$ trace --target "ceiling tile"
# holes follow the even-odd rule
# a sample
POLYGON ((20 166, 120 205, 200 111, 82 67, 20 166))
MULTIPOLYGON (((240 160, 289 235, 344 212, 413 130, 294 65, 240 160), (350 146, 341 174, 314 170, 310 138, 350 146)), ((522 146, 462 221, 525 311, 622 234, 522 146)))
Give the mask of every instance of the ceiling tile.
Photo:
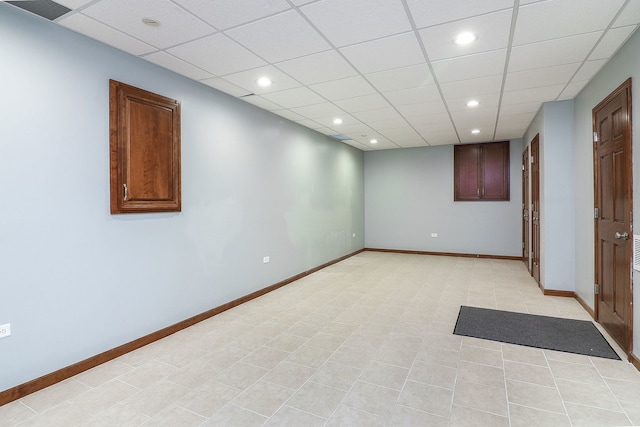
POLYGON ((238 97, 245 96, 249 94, 247 90, 238 87, 219 77, 213 77, 215 78, 204 79, 200 81, 202 83, 206 85, 233 96, 238 97))
POLYGON ((359 76, 355 76, 344 79, 321 83, 309 86, 309 88, 331 101, 357 97, 376 93, 375 89, 363 78, 359 76))
POLYGON ((504 66, 506 58, 506 49, 465 56, 434 62, 433 67, 434 72, 439 83, 444 83, 491 76, 501 74, 504 70, 504 66))
POLYGON ((294 108, 291 110, 301 115, 310 119, 320 118, 330 116, 337 117, 346 114, 345 110, 341 109, 332 103, 326 102, 294 108))
POLYGON ((471 98, 486 94, 500 92, 503 79, 502 74, 496 75, 445 83, 441 83, 440 86, 445 99, 471 98))
POLYGON ((173 0, 205 21, 217 29, 223 30, 274 14, 290 8, 286 0, 262 0, 258 1, 252 0, 173 0))
POLYGON ((285 108, 293 108, 322 103, 327 101, 306 87, 302 87, 278 92, 270 93, 262 96, 266 99, 282 106, 285 108))
POLYGON ((422 28, 466 18, 505 9, 513 8, 514 0, 457 0, 454 2, 450 0, 407 0, 407 3, 414 19, 417 28, 422 28))
POLYGON ((431 85, 434 83, 429 67, 427 63, 420 63, 420 64, 373 73, 364 75, 367 79, 377 89, 382 92, 413 88, 422 86, 431 85))
POLYGON ((388 36, 411 30, 411 25, 401 0, 323 0, 300 8, 302 12, 325 36, 335 46, 339 47, 388 36))
POLYGON ((484 122, 495 122, 498 110, 497 106, 493 107, 488 107, 481 110, 475 110, 455 111, 451 112, 452 118, 457 127, 464 123, 468 123, 470 127, 477 127, 484 122))
POLYGON ((374 129, 381 132, 386 130, 399 128, 406 127, 409 123, 399 115, 391 119, 385 118, 374 120, 368 120, 367 123, 374 129))
POLYGON ((433 85, 424 86, 413 89, 408 89, 397 91, 386 92, 382 95, 393 105, 407 105, 441 100, 440 92, 438 90, 437 86, 433 85))
POLYGON ((192 65, 165 52, 159 51, 144 56, 144 59, 158 65, 195 80, 202 80, 208 78, 214 77, 212 74, 192 65))
POLYGON ((494 50, 507 48, 508 44, 512 17, 511 9, 431 27, 419 31, 419 33, 424 44, 429 60, 433 61, 494 50), (475 42, 462 46, 453 43, 456 35, 467 30, 479 36, 475 42))
POLYGON ((261 59, 221 33, 220 33, 197 40, 169 49, 168 52, 179 58, 214 74, 219 76, 266 65, 265 61, 261 59))
POLYGON ((343 48, 340 50, 356 69, 365 74, 370 73, 424 63, 425 58, 414 33, 410 32, 402 34, 388 37, 343 48))
POLYGON ((573 81, 583 81, 590 80, 605 64, 608 60, 603 59, 599 60, 589 61, 584 62, 582 66, 573 78, 573 81))
POLYGON ((302 86, 301 84, 273 66, 269 65, 224 76, 224 79, 253 93, 262 94, 289 89, 302 86), (257 84, 257 80, 262 77, 268 77, 272 82, 271 86, 265 87, 261 87, 257 84))
POLYGON ((502 105, 504 106, 512 104, 516 104, 532 102, 543 102, 553 100, 555 100, 562 90, 563 90, 566 85, 563 84, 559 85, 555 85, 551 86, 505 92, 503 93, 502 105))
MULTIPOLYGON (((343 143, 354 147, 359 149, 363 151, 372 151, 376 149, 358 141, 350 140, 352 141, 346 140, 348 141, 343 141, 343 143)), ((396 148, 398 147, 394 147, 392 148, 396 148)))
POLYGON ((278 62, 331 49, 329 45, 294 9, 224 32, 229 36, 261 57, 270 62, 278 62))
POLYGON ((450 111, 463 111, 480 110, 485 109, 489 107, 494 107, 498 106, 500 99, 500 92, 490 94, 486 94, 479 96, 468 97, 462 98, 457 98, 447 99, 447 106, 450 111), (465 104, 471 100, 475 100, 481 103, 476 107, 469 107, 465 104))
POLYGON ((375 122, 381 120, 386 120, 400 118, 400 114, 393 108, 381 108, 383 109, 372 110, 355 113, 354 114, 355 117, 364 122, 375 122))
POLYGON ((82 10, 83 13, 116 29, 124 32, 158 48, 165 48, 213 33, 214 29, 169 0, 139 0, 135 1, 123 0, 102 0, 82 10), (146 25, 140 20, 146 16, 160 21, 160 26, 152 26, 146 25))
POLYGON ((135 38, 80 13, 64 15, 58 22, 61 25, 72 30, 137 56, 152 52, 158 49, 135 38))
POLYGON ((565 83, 570 80, 581 64, 579 61, 578 63, 567 64, 556 66, 508 73, 505 84, 504 90, 509 91, 532 88, 539 86, 548 86, 565 83))
POLYGON ((409 148, 422 147, 429 146, 429 144, 425 141, 418 135, 418 138, 406 138, 396 139, 395 141, 400 147, 405 148, 409 148))
POLYGON ((254 95, 248 95, 250 96, 245 96, 241 98, 244 102, 248 102, 260 108, 264 109, 268 111, 277 111, 275 110, 281 111, 282 107, 272 102, 267 100, 260 96, 254 95))
POLYGON ((596 32, 570 37, 563 38, 520 46, 512 48, 508 71, 513 72, 579 62, 583 61, 601 36, 602 32, 596 32))
POLYGON ((628 26, 612 29, 606 32, 604 36, 589 56, 588 60, 607 59, 615 54, 615 53, 637 28, 636 24, 631 26, 628 26))
POLYGON ((434 101, 430 102, 415 104, 398 106, 396 107, 399 113, 404 117, 408 119, 412 117, 419 117, 432 114, 442 113, 446 113, 446 109, 444 103, 441 101, 434 101))
POLYGON ((578 81, 569 83, 566 87, 558 97, 558 100, 566 100, 575 98, 581 90, 585 87, 588 82, 586 81, 578 81))
POLYGON ((56 0, 56 3, 60 4, 70 9, 74 10, 86 5, 87 4, 92 2, 94 0, 56 0))
POLYGON ((518 13, 518 19, 513 41, 514 46, 554 39, 606 29, 622 5, 625 0, 550 0, 521 6, 518 13))
MULTIPOLYGON (((303 119, 301 120, 295 120, 295 122, 305 127, 312 129, 318 129, 323 128, 325 127, 321 125, 314 121, 310 119, 303 119)), ((291 110, 286 110, 289 111, 291 110)))
POLYGON ((501 114, 509 114, 532 113, 537 113, 542 105, 543 102, 537 101, 535 102, 529 102, 514 104, 505 105, 501 106, 501 114))
POLYGON ((389 103, 379 94, 373 94, 364 96, 335 101, 336 105, 347 111, 356 112, 364 111, 389 107, 389 103))
POLYGON ((640 23, 640 1, 636 0, 631 0, 624 9, 612 26, 613 28, 622 26, 633 25, 640 23))
POLYGON ((529 112, 517 113, 505 112, 500 114, 498 122, 525 122, 527 121, 531 122, 537 114, 536 112, 529 112))
POLYGON ((332 115, 325 117, 314 118, 314 122, 315 121, 325 126, 336 130, 336 132, 344 134, 347 130, 356 125, 359 129, 366 126, 361 123, 355 118, 349 114, 343 113, 338 116, 336 115, 332 115), (334 124, 334 120, 339 117, 343 122, 339 125, 334 124))
MULTIPOLYGON (((292 121, 307 120, 309 120, 295 113, 290 110, 284 109, 276 109, 271 111, 273 112, 273 113, 285 118, 286 118, 292 121)), ((248 97, 247 99, 257 98, 261 98, 259 97, 248 97)), ((317 126, 319 128, 323 126, 317 126)))
POLYGON ((358 73, 338 52, 331 50, 278 63, 277 67, 304 84, 308 85, 327 81, 340 79, 357 75, 358 73))

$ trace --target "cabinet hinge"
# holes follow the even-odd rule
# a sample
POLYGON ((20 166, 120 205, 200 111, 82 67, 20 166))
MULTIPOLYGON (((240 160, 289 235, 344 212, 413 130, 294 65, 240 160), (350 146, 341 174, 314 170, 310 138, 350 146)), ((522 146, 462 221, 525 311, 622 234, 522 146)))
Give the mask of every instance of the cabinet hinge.
POLYGON ((525 171, 525 165, 522 165, 522 171, 525 171))
POLYGON ((600 285, 598 284, 594 284, 594 293, 595 295, 599 295, 600 293, 600 285))
POLYGON ((530 163, 533 164, 535 163, 535 159, 534 156, 531 156, 530 159, 530 163))
POLYGON ((599 141, 598 137, 598 133, 597 132, 593 132, 593 140, 594 142, 598 142, 599 141))
POLYGON ((600 208, 596 207, 594 209, 594 218, 598 219, 599 217, 599 209, 600 208))

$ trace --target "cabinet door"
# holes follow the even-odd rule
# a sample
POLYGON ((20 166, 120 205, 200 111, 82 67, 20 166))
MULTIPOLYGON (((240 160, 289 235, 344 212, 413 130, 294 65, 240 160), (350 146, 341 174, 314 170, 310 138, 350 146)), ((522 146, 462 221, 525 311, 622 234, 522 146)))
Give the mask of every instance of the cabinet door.
POLYGON ((481 167, 480 163, 481 155, 479 145, 456 145, 454 149, 454 200, 459 201, 480 200, 481 172, 481 167))
POLYGON ((497 200, 508 201, 510 196, 509 191, 509 142, 501 142, 499 143, 483 144, 483 157, 482 161, 483 171, 483 183, 481 191, 482 200, 497 200))

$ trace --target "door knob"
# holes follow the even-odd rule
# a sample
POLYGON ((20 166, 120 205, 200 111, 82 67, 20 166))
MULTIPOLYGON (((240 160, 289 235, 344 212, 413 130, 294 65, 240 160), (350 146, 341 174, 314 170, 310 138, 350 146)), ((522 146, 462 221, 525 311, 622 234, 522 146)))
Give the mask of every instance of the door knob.
POLYGON ((615 238, 617 239, 628 240, 629 236, 628 232, 620 233, 621 232, 616 232, 615 234, 615 238))

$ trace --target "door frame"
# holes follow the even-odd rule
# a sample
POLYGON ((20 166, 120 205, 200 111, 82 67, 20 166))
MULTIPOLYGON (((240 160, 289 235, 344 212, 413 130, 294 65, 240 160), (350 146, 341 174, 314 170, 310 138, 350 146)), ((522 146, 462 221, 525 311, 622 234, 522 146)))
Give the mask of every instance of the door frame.
POLYGON ((542 249, 540 243, 541 234, 540 211, 540 141, 540 135, 536 134, 530 143, 530 185, 531 189, 530 196, 530 225, 531 229, 530 240, 530 250, 529 254, 531 261, 531 275, 542 289, 541 276, 541 253, 542 249))
MULTIPOLYGON (((596 111, 600 109, 623 91, 627 91, 628 98, 626 116, 627 114, 626 129, 625 131, 628 135, 625 141, 625 165, 630 174, 629 185, 625 196, 629 204, 629 208, 631 237, 633 237, 633 163, 632 148, 633 144, 632 125, 632 100, 631 93, 633 79, 629 78, 595 106, 592 110, 592 129, 594 137, 593 144, 593 172, 594 176, 593 180, 594 190, 594 208, 598 208, 599 194, 598 158, 597 143, 595 136, 597 128, 596 123, 596 111)), ((627 261, 629 278, 628 300, 629 310, 628 322, 626 326, 626 336, 627 348, 622 348, 630 358, 633 350, 633 252, 632 248, 633 242, 629 242, 630 248, 628 251, 627 261)), ((599 235, 599 228, 598 218, 594 216, 594 284, 597 283, 600 277, 600 253, 598 249, 599 235)), ((599 297, 594 288, 594 320, 600 324, 599 297)))
POLYGON ((530 221, 529 217, 530 207, 529 205, 530 193, 529 185, 530 179, 529 175, 530 171, 529 164, 530 166, 529 146, 525 146, 522 155, 522 258, 526 265, 528 271, 531 272, 530 261, 530 221))

